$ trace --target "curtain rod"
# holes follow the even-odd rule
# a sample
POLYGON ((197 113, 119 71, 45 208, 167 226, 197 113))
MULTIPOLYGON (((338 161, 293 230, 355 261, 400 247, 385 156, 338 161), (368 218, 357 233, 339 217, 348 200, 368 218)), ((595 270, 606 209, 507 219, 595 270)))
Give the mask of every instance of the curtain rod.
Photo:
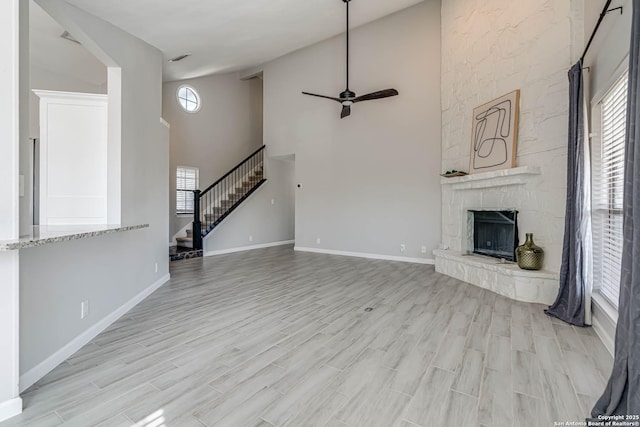
POLYGON ((612 0, 607 0, 607 1, 592 33, 587 44, 583 53, 580 59, 581 62, 583 62, 586 55, 599 28, 604 18, 608 13, 616 10, 620 10, 621 15, 623 12, 623 8, 622 6, 611 9, 609 9, 610 3, 611 5, 612 0))

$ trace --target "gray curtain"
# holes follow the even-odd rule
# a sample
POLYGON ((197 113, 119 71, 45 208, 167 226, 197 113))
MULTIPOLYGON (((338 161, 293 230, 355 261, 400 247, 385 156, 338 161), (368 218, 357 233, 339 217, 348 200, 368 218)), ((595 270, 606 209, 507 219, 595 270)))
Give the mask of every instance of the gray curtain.
POLYGON ((565 224, 559 292, 555 302, 545 312, 568 323, 584 327, 591 321, 585 317, 589 312, 591 286, 590 282, 589 263, 591 251, 590 225, 585 222, 590 218, 589 207, 589 170, 587 166, 588 152, 586 133, 584 86, 582 61, 578 61, 569 71, 570 94, 569 111, 569 133, 565 224))
POLYGON ((638 88, 640 81, 640 1, 633 0, 633 21, 630 53, 626 137, 623 219, 623 247, 618 320, 615 341, 615 353, 613 370, 604 393, 592 410, 592 416, 605 415, 640 415, 640 196, 640 95, 638 88))

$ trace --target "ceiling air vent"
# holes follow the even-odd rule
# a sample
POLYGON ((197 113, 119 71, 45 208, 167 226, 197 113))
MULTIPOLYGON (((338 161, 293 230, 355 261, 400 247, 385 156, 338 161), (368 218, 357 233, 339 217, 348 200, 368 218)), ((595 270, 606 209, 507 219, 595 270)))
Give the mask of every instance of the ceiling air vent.
POLYGON ((77 44, 81 45, 81 43, 72 36, 68 31, 64 31, 60 36, 62 38, 77 44))
POLYGON ((179 56, 178 56, 174 58, 169 59, 168 62, 177 62, 182 60, 186 58, 192 54, 184 54, 179 56))

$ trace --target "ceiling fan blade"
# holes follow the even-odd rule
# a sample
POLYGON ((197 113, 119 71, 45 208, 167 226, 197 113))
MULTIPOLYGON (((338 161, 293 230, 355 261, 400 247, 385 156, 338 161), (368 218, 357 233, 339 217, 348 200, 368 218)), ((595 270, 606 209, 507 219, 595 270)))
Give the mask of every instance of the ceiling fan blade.
POLYGON ((315 94, 306 92, 302 92, 303 94, 311 96, 323 98, 336 101, 341 103, 344 101, 339 98, 332 97, 328 96, 315 94))
POLYGON ((342 119, 349 116, 351 113, 351 107, 348 105, 343 105, 343 107, 341 113, 341 119, 342 119))
POLYGON ((395 96, 399 94, 397 90, 393 89, 387 89, 356 97, 353 100, 354 103, 359 102, 380 99, 395 96))

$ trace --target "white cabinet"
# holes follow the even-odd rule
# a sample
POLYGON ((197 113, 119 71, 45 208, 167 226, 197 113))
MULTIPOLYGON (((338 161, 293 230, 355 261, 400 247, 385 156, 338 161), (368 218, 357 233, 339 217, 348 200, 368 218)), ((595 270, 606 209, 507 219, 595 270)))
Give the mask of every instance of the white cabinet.
POLYGON ((40 98, 40 180, 39 184, 40 202, 40 225, 99 224, 107 224, 107 189, 108 177, 107 166, 108 129, 107 122, 108 108, 107 95, 33 90, 40 98))

